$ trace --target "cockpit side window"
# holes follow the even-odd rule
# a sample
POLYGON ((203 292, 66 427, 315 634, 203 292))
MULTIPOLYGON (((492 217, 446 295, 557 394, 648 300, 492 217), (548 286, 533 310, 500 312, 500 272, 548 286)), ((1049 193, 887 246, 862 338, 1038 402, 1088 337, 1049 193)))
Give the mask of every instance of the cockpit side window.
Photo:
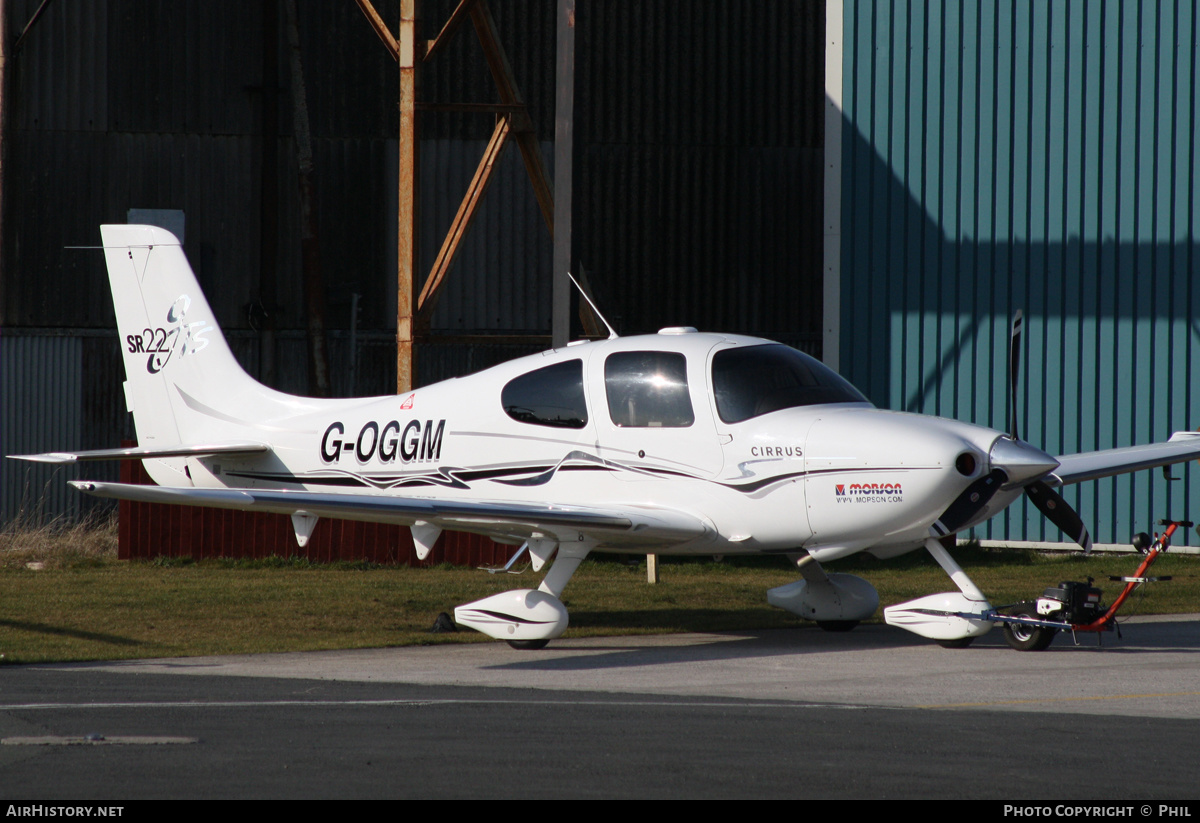
POLYGON ((574 359, 538 369, 515 378, 507 383, 502 391, 502 407, 511 418, 520 422, 549 427, 582 429, 587 425, 588 415, 583 386, 582 360, 574 359))
POLYGON ((781 344, 730 348, 717 352, 712 361, 712 378, 718 414, 724 423, 736 423, 782 409, 808 405, 869 402, 855 387, 831 369, 808 355, 781 344))
POLYGON ((681 353, 653 351, 635 351, 613 353, 605 360, 605 383, 611 421, 619 427, 689 427, 695 420, 687 382, 685 357, 681 353))

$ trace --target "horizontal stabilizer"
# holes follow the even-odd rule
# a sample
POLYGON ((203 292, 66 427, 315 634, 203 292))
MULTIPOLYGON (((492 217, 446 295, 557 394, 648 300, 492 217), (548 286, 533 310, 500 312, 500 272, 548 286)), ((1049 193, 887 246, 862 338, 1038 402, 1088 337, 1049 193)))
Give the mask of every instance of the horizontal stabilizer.
POLYGON ((634 548, 678 544, 714 534, 702 519, 686 512, 655 507, 624 506, 619 510, 505 501, 456 501, 422 497, 333 494, 303 491, 150 486, 90 481, 70 481, 75 488, 98 497, 252 511, 262 511, 291 515, 300 511, 310 516, 392 523, 409 526, 418 522, 438 528, 523 539, 554 534, 562 539, 579 540, 575 533, 589 535, 610 546, 634 548))
POLYGON ((200 457, 220 455, 247 455, 262 454, 271 449, 267 444, 246 441, 215 444, 145 448, 136 447, 68 452, 56 452, 27 455, 9 455, 10 458, 44 463, 69 464, 84 461, 145 459, 181 457, 200 457))
POLYGON ((1056 458, 1061 465, 1044 480, 1051 485, 1067 485, 1140 470, 1179 463, 1194 459, 1200 459, 1200 432, 1177 432, 1166 442, 1062 456, 1056 458))

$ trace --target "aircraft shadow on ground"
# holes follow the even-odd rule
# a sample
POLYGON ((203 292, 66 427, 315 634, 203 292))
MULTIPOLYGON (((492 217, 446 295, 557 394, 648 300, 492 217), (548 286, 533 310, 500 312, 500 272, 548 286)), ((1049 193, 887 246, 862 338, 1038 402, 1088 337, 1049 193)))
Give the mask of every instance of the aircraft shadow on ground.
MULTIPOLYGON (((531 657, 512 660, 486 668, 497 669, 585 670, 756 658, 775 658, 789 655, 909 647, 927 642, 916 636, 884 626, 868 625, 849 633, 829 633, 810 627, 719 632, 711 635, 726 638, 712 642, 696 643, 686 634, 679 634, 679 646, 659 645, 648 646, 624 642, 619 638, 577 649, 581 654, 567 657, 549 656, 534 651, 531 657)), ((553 640, 549 649, 555 649, 553 640)))
MULTIPOLYGON (((1107 633, 1097 645, 1095 634, 1080 635, 1076 646, 1069 635, 1060 634, 1046 651, 1035 653, 1016 652, 1008 647, 998 626, 965 650, 940 649, 932 642, 896 628, 875 624, 861 626, 848 633, 830 633, 811 627, 720 632, 725 639, 712 642, 694 643, 681 633, 679 646, 643 646, 613 638, 610 642, 572 649, 569 656, 548 655, 543 652, 530 652, 531 656, 485 667, 494 670, 532 670, 561 671, 602 669, 757 658, 774 658, 818 653, 879 651, 927 646, 931 653, 950 656, 1000 652, 1013 655, 1034 654, 1037 658, 1066 653, 1130 654, 1200 652, 1200 622, 1193 619, 1127 626, 1123 629, 1124 639, 1107 633)), ((579 615, 581 622, 588 613, 579 615)), ((549 650, 556 649, 553 640, 549 650)))
POLYGON ((48 624, 14 620, 0 619, 0 625, 14 629, 44 634, 71 637, 78 639, 111 644, 129 646, 137 645, 139 641, 131 638, 115 635, 67 628, 48 624))

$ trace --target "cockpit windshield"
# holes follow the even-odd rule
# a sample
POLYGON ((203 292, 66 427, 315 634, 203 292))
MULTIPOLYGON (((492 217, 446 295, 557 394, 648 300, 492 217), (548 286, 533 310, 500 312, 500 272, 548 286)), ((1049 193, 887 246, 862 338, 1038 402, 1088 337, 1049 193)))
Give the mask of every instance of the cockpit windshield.
POLYGON ((729 348, 716 353, 712 362, 712 377, 718 414, 724 423, 736 423, 782 409, 809 405, 869 402, 853 385, 811 356, 780 344, 766 344, 756 346, 729 348))

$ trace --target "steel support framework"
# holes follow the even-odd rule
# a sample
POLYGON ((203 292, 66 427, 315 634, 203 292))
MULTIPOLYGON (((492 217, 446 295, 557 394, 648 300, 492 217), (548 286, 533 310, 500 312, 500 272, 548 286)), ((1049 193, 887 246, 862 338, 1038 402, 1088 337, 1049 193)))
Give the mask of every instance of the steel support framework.
POLYGON ((419 0, 402 0, 399 38, 394 37, 369 0, 356 0, 360 9, 400 68, 397 353, 397 393, 411 392, 415 382, 415 342, 427 333, 440 291, 474 219, 497 164, 510 138, 515 138, 547 226, 554 235, 554 201, 533 125, 500 41, 486 0, 460 0, 435 39, 424 41, 420 38, 419 0), (495 129, 419 295, 416 290, 419 261, 418 235, 419 231, 419 113, 422 109, 493 113, 496 118, 495 129), (419 101, 419 65, 437 55, 454 36, 468 17, 472 22, 500 97, 499 104, 425 104, 419 101))

